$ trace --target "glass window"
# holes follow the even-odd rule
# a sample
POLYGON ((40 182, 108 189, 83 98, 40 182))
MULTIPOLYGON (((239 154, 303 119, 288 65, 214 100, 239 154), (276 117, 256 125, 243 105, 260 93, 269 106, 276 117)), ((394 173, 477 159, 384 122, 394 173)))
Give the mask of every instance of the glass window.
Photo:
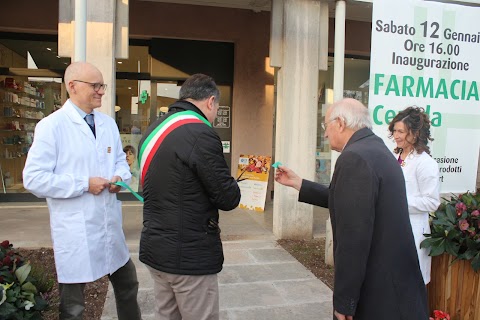
POLYGON ((22 173, 25 164, 26 156, 32 144, 35 126, 43 118, 59 109, 62 105, 66 96, 61 77, 56 71, 64 70, 70 62, 70 58, 62 58, 57 55, 57 43, 53 41, 35 41, 0 38, 0 65, 3 74, 0 74, 0 176, 0 192, 7 193, 23 193, 27 191, 23 188, 22 173))
MULTIPOLYGON (((325 117, 327 105, 333 103, 333 57, 329 57, 328 70, 319 72, 319 94, 317 120, 317 148, 316 150, 315 181, 319 183, 327 185, 330 183, 331 169, 331 149, 329 143, 324 137, 324 132, 320 124, 325 121, 325 117)), ((368 108, 368 89, 370 69, 370 61, 368 60, 345 58, 345 64, 344 91, 343 96, 356 99, 360 101, 368 108)))
POLYGON ((135 191, 139 191, 139 164, 137 160, 138 154, 138 147, 141 137, 148 127, 150 123, 151 85, 149 80, 116 80, 116 96, 115 119, 119 129, 123 147, 132 175, 132 179, 129 186, 135 191))
POLYGON ((62 104, 61 100, 62 84, 54 79, 43 80, 39 78, 0 76, 0 107, 2 111, 0 114, 0 138, 1 148, 0 173, 2 181, 2 193, 14 193, 25 192, 22 181, 22 173, 26 158, 28 152, 32 143, 35 126, 44 117, 59 109, 62 104))

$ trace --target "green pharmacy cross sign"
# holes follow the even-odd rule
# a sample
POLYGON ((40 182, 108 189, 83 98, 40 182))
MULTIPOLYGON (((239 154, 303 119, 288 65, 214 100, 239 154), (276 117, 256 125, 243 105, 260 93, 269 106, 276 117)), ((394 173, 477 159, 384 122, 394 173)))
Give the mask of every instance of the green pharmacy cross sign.
POLYGON ((147 90, 143 90, 140 95, 139 100, 142 104, 146 104, 144 103, 146 102, 148 98, 148 94, 147 90))

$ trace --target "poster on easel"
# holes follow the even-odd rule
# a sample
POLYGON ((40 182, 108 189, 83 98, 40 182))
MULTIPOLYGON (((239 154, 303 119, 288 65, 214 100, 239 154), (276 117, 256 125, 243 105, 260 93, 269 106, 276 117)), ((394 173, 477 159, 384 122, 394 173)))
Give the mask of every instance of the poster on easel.
POLYGON ((268 183, 271 164, 271 156, 245 155, 240 155, 237 173, 237 179, 241 192, 240 208, 262 212, 264 211, 268 183))
MULTIPOLYGON (((141 134, 120 134, 123 150, 125 152, 128 165, 129 165, 132 176, 129 186, 131 187, 133 191, 138 192, 139 190, 139 166, 137 158, 138 156, 138 146, 142 136, 141 134)), ((122 190, 122 192, 128 192, 128 190, 122 190)))

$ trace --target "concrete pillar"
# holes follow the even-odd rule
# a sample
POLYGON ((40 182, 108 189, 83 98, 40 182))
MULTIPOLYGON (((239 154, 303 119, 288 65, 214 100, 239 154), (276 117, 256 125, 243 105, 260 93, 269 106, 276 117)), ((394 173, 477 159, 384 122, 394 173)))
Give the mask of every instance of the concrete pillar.
MULTIPOLYGON (((343 99, 344 79, 344 66, 345 44, 345 30, 346 8, 346 4, 344 0, 336 0, 335 21, 335 30, 334 53, 334 102, 343 99)), ((326 222, 326 233, 325 256, 325 263, 330 266, 334 266, 333 251, 333 238, 331 222, 329 217, 326 222)), ((331 171, 333 175, 336 161, 341 153, 331 150, 331 171)))
MULTIPOLYGON (((279 45, 283 54, 276 54, 275 58, 280 67, 277 74, 276 136, 275 141, 275 161, 279 161, 291 168, 301 176, 310 180, 314 179, 317 122, 318 96, 318 76, 320 48, 320 2, 315 0, 288 0, 278 1, 274 0, 272 11, 277 12, 271 17, 284 20, 276 24, 272 20, 272 25, 281 25, 281 30, 272 30, 272 35, 278 38, 272 40, 274 47, 279 45), (281 4, 284 14, 279 14, 275 4, 281 4)), ((298 202, 298 191, 276 184, 273 211, 273 231, 277 238, 308 239, 312 237, 313 229, 313 206, 298 202)))
MULTIPOLYGON (((108 86, 107 90, 102 100, 102 106, 99 111, 114 117, 115 113, 114 109, 115 105, 116 82, 115 58, 128 58, 128 1, 122 0, 76 0, 77 1, 87 1, 86 22, 86 61, 94 65, 99 68, 103 75, 104 81, 108 86)), ((76 36, 75 19, 75 0, 64 0, 59 0, 59 55, 65 57, 71 57, 72 61, 82 60, 81 57, 75 57, 77 47, 75 43, 76 36)))
POLYGON ((75 0, 75 43, 76 43, 74 55, 75 62, 80 61, 86 61, 86 27, 87 5, 87 0, 75 0))

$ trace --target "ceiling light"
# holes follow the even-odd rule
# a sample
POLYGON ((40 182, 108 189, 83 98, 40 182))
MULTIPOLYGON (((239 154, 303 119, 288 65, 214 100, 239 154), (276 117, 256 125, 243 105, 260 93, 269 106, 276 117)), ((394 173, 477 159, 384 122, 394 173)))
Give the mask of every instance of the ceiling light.
POLYGON ((133 87, 128 87, 129 90, 133 89, 131 88, 133 87))
POLYGON ((121 64, 122 64, 122 61, 119 61, 116 63, 121 64))
POLYGON ((51 51, 52 51, 52 49, 47 47, 46 50, 51 51))

